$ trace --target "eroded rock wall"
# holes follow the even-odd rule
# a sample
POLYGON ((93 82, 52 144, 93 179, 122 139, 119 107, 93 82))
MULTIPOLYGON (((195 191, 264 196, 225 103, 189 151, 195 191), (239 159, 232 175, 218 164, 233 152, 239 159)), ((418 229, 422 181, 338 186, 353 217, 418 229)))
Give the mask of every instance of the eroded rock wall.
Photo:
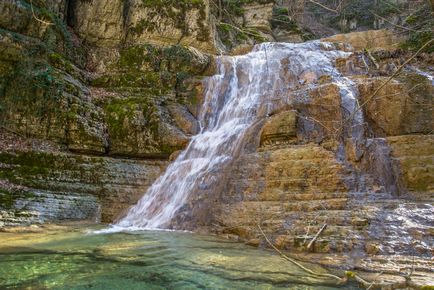
MULTIPOLYGON (((394 66, 409 57, 399 53, 392 55, 381 49, 377 51, 378 68, 368 60, 360 67, 364 53, 355 53, 350 58, 336 61, 342 72, 353 82, 359 93, 357 97, 364 117, 364 145, 357 149, 349 138, 345 138, 345 126, 349 126, 347 117, 352 113, 343 111, 339 88, 326 77, 314 80, 309 88, 288 92, 288 96, 273 99, 271 116, 254 127, 242 153, 227 174, 227 186, 204 210, 214 215, 211 230, 235 240, 243 241, 252 245, 267 245, 259 229, 258 224, 275 246, 317 261, 323 253, 333 254, 360 268, 373 270, 385 259, 393 259, 401 268, 410 267, 411 255, 416 255, 421 270, 429 272, 433 238, 432 231, 434 170, 432 163, 434 157, 433 128, 433 88, 432 81, 412 67, 407 67, 402 74, 388 82, 386 64, 394 66)), ((426 71, 433 62, 429 55, 423 55, 415 62, 426 71)), ((383 267, 399 273, 399 269, 391 263, 385 263, 383 267)), ((325 259, 322 263, 331 263, 325 259)))
POLYGON ((172 153, 183 148, 198 129, 197 115, 201 100, 201 78, 212 73, 213 61, 211 55, 204 53, 213 51, 212 33, 208 3, 204 1, 171 2, 157 9, 152 1, 43 1, 8 0, 0 2, 0 98, 1 152, 10 156, 2 161, 3 212, 2 219, 9 225, 25 223, 74 219, 97 219, 107 223, 115 220, 129 205, 134 204, 158 175, 172 153), (69 163, 77 164, 76 170, 95 175, 93 180, 71 179, 67 187, 57 187, 70 175, 69 163), (20 143, 54 143, 47 152, 36 146, 27 147, 25 154, 20 143), (103 195, 93 187, 114 183, 103 195), (33 213, 30 218, 14 219, 14 215, 24 215, 26 211, 33 213), (44 155, 39 164, 32 159, 39 154, 44 155), (32 163, 30 172, 15 168, 27 168, 26 162, 32 163), (34 175, 42 182, 31 182, 34 175), (52 171, 58 172, 56 178, 51 175, 52 171), (102 170, 100 178, 94 172, 102 170), (118 176, 112 180, 108 176, 118 176), (27 205, 24 197, 29 197, 27 205))
MULTIPOLYGON (((211 1, 156 1, 41 1, 5 0, 0 3, 0 194, 0 227, 67 220, 98 220, 112 222, 137 201, 167 165, 169 156, 182 149, 199 129, 197 119, 203 89, 200 79, 214 72, 214 53, 248 51, 254 43, 273 39, 301 41, 330 32, 321 27, 311 33, 299 28, 295 19, 288 19, 288 11, 267 1, 245 1, 245 6, 233 5, 230 15, 218 11, 211 1)), ((407 267, 415 250, 419 254, 418 267, 429 270, 430 264, 424 257, 432 257, 433 175, 433 83, 417 69, 428 71, 432 64, 432 54, 422 54, 414 60, 418 68, 406 67, 403 73, 389 82, 371 99, 372 94, 410 56, 392 48, 396 40, 389 32, 376 31, 337 36, 329 40, 350 42, 358 51, 368 47, 370 54, 357 52, 347 59, 338 59, 336 66, 357 87, 359 104, 368 101, 363 107, 365 143, 361 147, 344 138, 343 129, 348 113, 343 110, 339 89, 327 76, 318 78, 309 71, 297 77, 301 88, 271 102, 270 116, 253 127, 240 155, 227 173, 227 184, 221 183, 222 191, 191 200, 192 213, 177 223, 179 227, 218 233, 254 245, 266 245, 258 228, 259 224, 277 247, 321 259, 329 252, 358 262, 357 267, 369 269, 382 266, 388 269, 395 267, 381 262, 393 255, 401 255, 400 266, 407 267), (314 236, 325 225, 325 229, 308 248, 314 236), (386 39, 380 43, 373 43, 380 36, 386 39)))

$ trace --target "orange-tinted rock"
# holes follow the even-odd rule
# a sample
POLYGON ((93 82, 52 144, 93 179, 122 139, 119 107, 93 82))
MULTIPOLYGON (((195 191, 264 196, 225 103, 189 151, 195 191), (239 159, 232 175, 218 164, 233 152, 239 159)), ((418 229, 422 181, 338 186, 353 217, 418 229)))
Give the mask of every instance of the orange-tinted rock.
POLYGON ((272 116, 266 122, 262 129, 261 138, 261 144, 268 143, 266 142, 273 143, 281 141, 288 141, 296 137, 296 111, 286 111, 272 116))
POLYGON ((354 48, 356 50, 371 49, 384 48, 388 49, 395 48, 396 44, 406 39, 401 35, 396 34, 389 30, 384 29, 382 30, 371 30, 358 32, 354 32, 343 34, 339 34, 329 37, 321 39, 324 41, 331 42, 338 42, 347 43, 351 44, 354 48))

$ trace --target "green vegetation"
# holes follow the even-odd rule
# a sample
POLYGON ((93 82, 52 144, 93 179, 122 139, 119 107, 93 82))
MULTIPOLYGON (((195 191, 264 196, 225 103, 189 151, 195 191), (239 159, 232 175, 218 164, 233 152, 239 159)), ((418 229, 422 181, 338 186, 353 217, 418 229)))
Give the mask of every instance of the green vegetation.
MULTIPOLYGON (((16 201, 20 199, 28 201, 29 200, 33 200, 37 198, 37 195, 30 191, 21 189, 8 190, 2 189, 0 187, 0 209, 4 209, 9 210, 14 209, 16 201)), ((15 216, 19 216, 20 212, 16 211, 18 212, 15 212, 15 216)))
POLYGON ((307 41, 315 38, 315 36, 310 30, 306 29, 302 29, 298 26, 297 22, 290 18, 288 8, 277 6, 273 8, 273 16, 271 22, 270 22, 273 29, 278 28, 284 30, 291 31, 301 36, 304 41, 307 41))
POLYGON ((49 5, 44 0, 35 0, 31 2, 28 0, 19 0, 22 6, 26 8, 30 13, 35 14, 30 25, 35 25, 40 26, 39 20, 49 23, 51 23, 44 28, 44 32, 40 38, 41 42, 47 52, 55 51, 64 54, 68 59, 80 64, 84 64, 84 49, 73 44, 71 32, 68 29, 66 23, 59 17, 58 13, 49 9, 49 5))
POLYGON ((143 128, 141 129, 151 131, 153 139, 157 140, 159 137, 158 132, 160 121, 158 110, 154 102, 151 98, 137 98, 132 98, 112 101, 104 108, 107 116, 107 123, 110 135, 113 139, 126 140, 135 136, 127 136, 132 132, 125 127, 130 123, 134 123, 134 119, 136 112, 140 111, 145 118, 145 123, 140 124, 143 128))
MULTIPOLYGON (((400 45, 403 49, 415 51, 422 47, 426 43, 430 40, 434 38, 434 29, 433 31, 434 23, 434 18, 432 17, 432 13, 429 6, 425 5, 409 16, 405 21, 405 24, 413 30, 409 34, 409 39, 400 45)), ((426 48, 424 52, 433 53, 434 51, 434 44, 432 44, 426 48)))
MULTIPOLYGON (((338 14, 326 11, 322 7, 313 4, 309 4, 309 10, 312 11, 317 19, 327 19, 327 25, 335 28, 341 30, 341 32, 349 32, 349 25, 343 25, 344 21, 357 21, 357 27, 365 27, 369 29, 377 28, 375 26, 376 19, 378 20, 374 13, 381 17, 388 17, 395 14, 399 14, 402 8, 400 4, 396 4, 394 1, 388 0, 367 0, 365 1, 347 1, 339 12, 338 14)), ((335 7, 328 2, 332 3, 332 1, 326 1, 326 6, 335 7)))

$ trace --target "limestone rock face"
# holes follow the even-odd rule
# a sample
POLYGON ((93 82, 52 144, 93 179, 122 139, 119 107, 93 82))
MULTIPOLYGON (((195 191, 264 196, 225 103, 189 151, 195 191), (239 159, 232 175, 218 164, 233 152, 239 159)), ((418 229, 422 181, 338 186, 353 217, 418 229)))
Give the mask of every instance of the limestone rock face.
POLYGON ((4 83, 4 89, 2 97, 2 104, 4 111, 0 117, 2 125, 15 132, 38 138, 52 140, 61 143, 66 144, 69 149, 76 151, 83 151, 95 153, 105 153, 108 143, 106 133, 106 126, 103 122, 103 111, 91 101, 88 88, 79 80, 75 79, 66 73, 48 63, 41 67, 23 60, 15 63, 17 69, 14 73, 6 72, 4 77, 10 81, 4 83))
MULTIPOLYGON (((245 155, 237 161, 231 173, 227 190, 224 194, 220 223, 228 226, 224 232, 239 235, 244 241, 256 237, 258 222, 267 221, 266 226, 267 230, 274 232, 284 231, 291 228, 293 232, 296 228, 293 222, 302 218, 303 213, 331 210, 331 212, 345 209, 348 198, 347 189, 344 182, 344 168, 335 159, 332 152, 313 144, 311 145, 288 145, 284 148, 245 155)), ((292 242, 291 238, 286 242, 292 242)))
MULTIPOLYGON (((380 90, 372 100, 368 102, 364 108, 365 114, 372 123, 372 126, 378 136, 384 135, 391 136, 404 134, 421 133, 430 133, 434 128, 433 117, 433 87, 430 81, 423 76, 412 73, 405 73, 398 80, 394 80, 390 82, 380 90)), ((363 102, 367 101, 377 88, 386 81, 386 77, 368 80, 360 79, 355 80, 359 83, 360 98, 363 102)))
POLYGON ((251 28, 255 28, 261 31, 271 33, 270 21, 272 16, 273 3, 260 4, 253 3, 255 4, 250 4, 243 6, 244 12, 243 19, 244 17, 244 22, 245 26, 251 28))
POLYGON ((45 1, 8 0, 0 2, 0 142, 1 166, 0 201, 2 226, 70 220, 99 220, 112 222, 140 197, 157 177, 171 154, 183 148, 198 129, 197 110, 201 102, 199 96, 201 77, 212 73, 212 57, 202 51, 212 51, 213 43, 206 36, 211 32, 207 2, 175 2, 162 10, 148 7, 144 1, 73 1, 53 0, 45 1), (149 31, 155 24, 166 32, 149 31), (153 22, 149 27, 145 22, 151 18, 153 22), (107 156, 126 157, 131 159, 111 158, 107 156))
POLYGON ((434 174, 434 135, 402 135, 398 136, 388 137, 387 140, 392 149, 392 156, 398 163, 407 189, 418 198, 424 200, 430 200, 433 198, 434 190, 433 186, 434 174))
POLYGON ((170 1, 166 3, 149 2, 140 0, 126 1, 113 1, 76 1, 74 6, 73 25, 81 38, 98 46, 115 46, 124 42, 131 43, 147 43, 157 45, 170 45, 179 44, 192 46, 203 51, 213 52, 214 48, 211 40, 212 34, 209 18, 209 6, 208 1, 170 1))
POLYGON ((297 111, 286 111, 288 112, 283 112, 272 116, 271 119, 267 120, 263 127, 261 134, 261 145, 270 142, 283 141, 290 140, 296 136, 296 129, 297 111))
MULTIPOLYGON (((289 16, 290 11, 264 1, 238 1, 230 12, 220 15, 209 0, 167 1, 121 0, 33 1, 34 16, 29 0, 1 0, 0 5, 0 192, 0 227, 71 220, 115 221, 142 196, 169 163, 199 130, 198 117, 203 97, 202 78, 215 72, 214 53, 239 53, 248 51, 254 43, 274 40, 301 41, 334 31, 313 21, 311 33, 300 28, 300 20, 289 16)), ((179 227, 218 233, 255 246, 265 245, 258 223, 277 247, 324 261, 327 253, 362 269, 394 269, 388 258, 404 269, 417 251, 418 269, 430 269, 433 244, 433 141, 433 84, 419 68, 427 72, 433 64, 431 54, 421 54, 416 60, 415 67, 407 67, 371 100, 371 96, 409 55, 394 49, 399 37, 389 31, 377 30, 337 35, 324 40, 350 43, 356 51, 348 58, 336 60, 338 70, 355 83, 359 105, 368 101, 361 110, 365 121, 361 145, 349 139, 351 128, 346 122, 350 112, 345 111, 340 88, 332 82, 332 76, 319 76, 308 70, 295 76, 282 71, 282 79, 294 85, 293 90, 284 90, 258 109, 268 117, 251 128, 238 157, 223 175, 226 179, 217 183, 217 189, 204 186, 202 195, 191 198, 183 211, 189 212, 173 223, 179 227), (309 248, 309 243, 325 224, 325 229, 309 248), (361 50, 368 48, 378 64, 361 50)), ((343 26, 359 29, 358 19, 349 19, 343 26)), ((351 52, 348 45, 340 43, 339 48, 351 52)), ((295 5, 302 1, 288 1, 295 5)))
POLYGON ((73 15, 69 15, 72 19, 72 23, 78 34, 82 39, 91 43, 95 43, 101 46, 114 46, 119 44, 123 38, 123 29, 124 17, 122 12, 123 10, 123 1, 119 0, 112 1, 110 0, 101 0, 97 1, 73 1, 73 15))
POLYGON ((13 12, 21 17, 22 27, 15 27, 16 23, 8 18, 2 18, 4 29, 0 33, 0 91, 2 112, 0 119, 2 126, 16 133, 36 138, 48 139, 63 144, 67 150, 82 153, 166 158, 173 152, 184 147, 195 128, 197 122, 187 108, 192 104, 198 105, 196 87, 201 75, 210 73, 208 68, 212 58, 196 49, 179 45, 158 46, 132 39, 132 44, 118 47, 124 36, 118 39, 123 31, 122 12, 125 3, 109 1, 73 1, 68 8, 68 23, 79 33, 85 33, 89 39, 79 39, 62 20, 67 8, 62 1, 41 2, 35 1, 33 7, 34 17, 30 3, 9 0, 0 4, 5 13, 13 12), (91 45, 101 45, 105 47, 93 47, 88 54, 81 45, 82 40, 91 45), (44 24, 40 20, 47 21, 47 28, 38 28, 38 34, 34 34, 32 29, 44 24))
POLYGON ((321 39, 324 41, 331 42, 336 42, 347 43, 352 45, 354 49, 359 50, 376 48, 391 49, 395 48, 396 44, 406 39, 388 30, 382 29, 384 30, 372 30, 342 34, 333 35, 333 36, 321 39))
MULTIPOLYGON (((39 21, 32 17, 32 13, 30 8, 30 4, 26 2, 17 0, 5 0, 0 3, 0 15, 2 15, 0 22, 0 27, 32 37, 43 38, 49 28, 51 20, 47 17, 41 17, 39 21)), ((58 14, 60 17, 64 17, 65 4, 64 0, 51 0, 49 1, 45 1, 44 5, 50 12, 58 14)), ((33 9, 38 10, 37 5, 33 9)))
POLYGON ((14 152, 0 153, 0 179, 4 182, 8 179, 9 186, 3 183, 5 189, 0 190, 1 201, 0 208, 4 214, 1 220, 5 225, 12 225, 48 222, 57 222, 63 220, 100 220, 104 222, 111 222, 123 214, 128 207, 136 202, 159 175, 166 163, 162 161, 149 161, 118 159, 103 157, 94 157, 61 153, 37 152, 14 152), (27 215, 27 219, 17 219, 27 215))

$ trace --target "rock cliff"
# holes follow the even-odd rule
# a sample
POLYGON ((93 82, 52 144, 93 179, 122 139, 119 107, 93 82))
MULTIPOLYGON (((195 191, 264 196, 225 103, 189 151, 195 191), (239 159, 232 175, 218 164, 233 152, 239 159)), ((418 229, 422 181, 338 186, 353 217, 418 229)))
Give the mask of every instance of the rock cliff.
MULTIPOLYGON (((340 132, 349 112, 343 111, 338 89, 327 76, 318 79, 307 72, 299 80, 313 89, 287 93, 292 102, 274 101, 269 117, 253 127, 240 155, 227 174, 226 186, 206 201, 192 198, 191 204, 201 205, 173 223, 179 227, 213 232, 254 245, 266 245, 256 225, 261 224, 276 246, 328 263, 323 253, 338 254, 363 269, 407 267, 413 255, 419 256, 417 268, 428 270, 433 267, 425 257, 433 257, 434 140, 433 129, 433 59, 432 48, 421 54, 400 74, 371 96, 411 54, 396 46, 413 49, 430 34, 411 33, 407 38, 387 30, 364 30, 416 23, 426 13, 419 8, 411 16, 382 8, 378 16, 365 15, 362 7, 356 7, 353 14, 341 19, 311 3, 301 11, 305 18, 293 17, 300 7, 285 6, 283 1, 223 1, 223 8, 214 1, 202 0, 167 1, 137 0, 122 1, 94 0, 2 0, 0 8, 0 227, 72 220, 115 221, 136 201, 169 164, 169 158, 185 147, 189 140, 199 129, 197 118, 202 101, 202 78, 214 73, 214 55, 222 53, 244 53, 255 43, 273 40, 298 42, 327 36, 326 41, 349 43, 355 48, 350 58, 337 60, 338 70, 356 84, 366 123, 363 149, 342 138, 340 132), (325 229, 308 249, 308 243, 324 224, 325 229), (397 266, 382 262, 395 255, 399 256, 397 266), (348 34, 330 35, 349 31, 356 31, 348 34)), ((421 1, 400 1, 408 3, 423 5, 421 1)), ((333 1, 319 1, 325 5, 333 1)))

